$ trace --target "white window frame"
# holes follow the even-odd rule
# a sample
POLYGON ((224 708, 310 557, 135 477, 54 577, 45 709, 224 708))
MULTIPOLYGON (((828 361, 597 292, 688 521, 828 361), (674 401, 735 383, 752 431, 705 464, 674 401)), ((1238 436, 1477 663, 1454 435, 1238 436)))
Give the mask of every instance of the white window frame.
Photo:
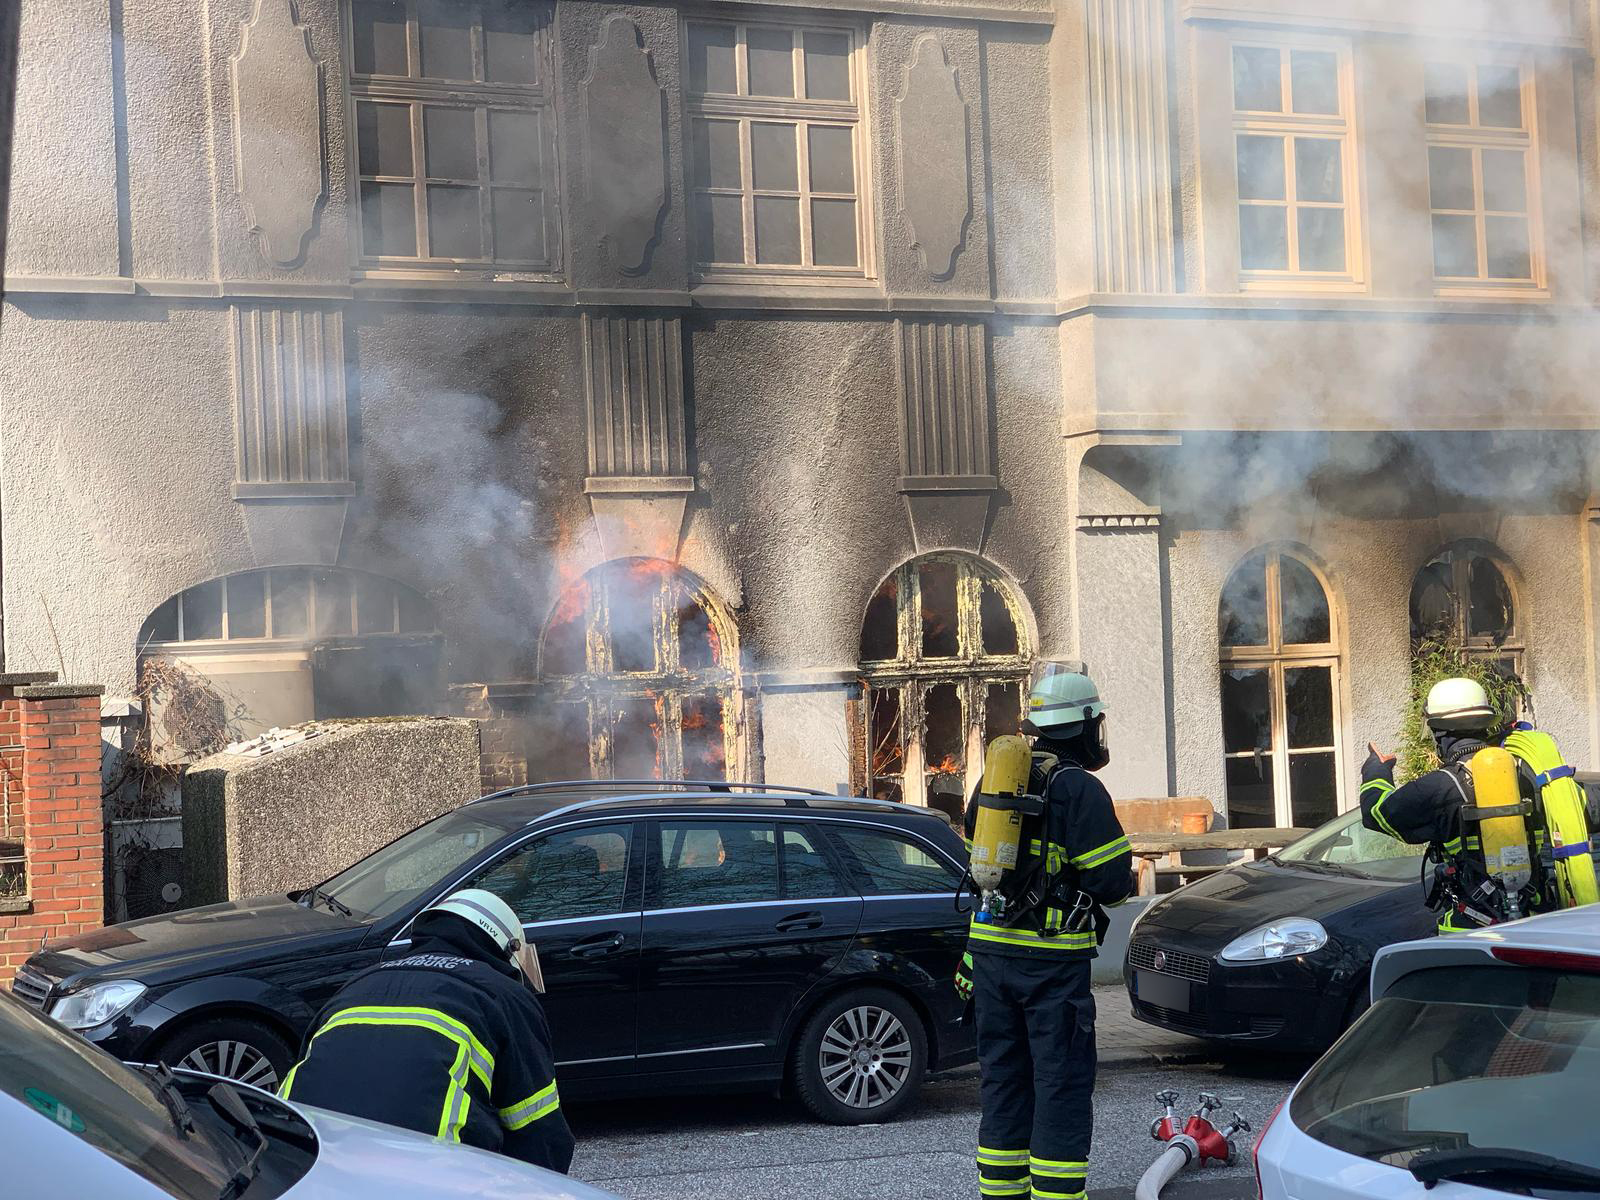
POLYGON ((1539 164, 1534 62, 1526 56, 1486 53, 1427 54, 1424 63, 1465 66, 1469 76, 1469 125, 1426 123, 1427 147, 1467 149, 1472 155, 1475 209, 1434 209, 1429 196, 1429 264, 1437 295, 1545 293, 1548 289, 1542 215, 1542 191, 1539 164), (1519 70, 1523 127, 1516 130, 1479 126, 1479 91, 1476 67, 1480 65, 1513 67, 1519 70), (1434 215, 1470 216, 1475 219, 1478 272, 1476 276, 1440 276, 1435 274, 1431 222, 1434 215), (1528 223, 1530 278, 1524 279, 1489 277, 1485 218, 1492 216, 1525 217, 1528 223), (1498 149, 1524 152, 1526 213, 1515 213, 1486 209, 1481 152, 1498 149))
MULTIPOLYGON (((563 270, 564 245, 560 170, 556 144, 555 0, 542 0, 548 14, 541 33, 539 82, 535 85, 443 80, 420 76, 359 75, 355 71, 354 36, 354 0, 343 0, 346 109, 346 155, 352 215, 352 254, 359 269, 387 278, 400 273, 435 279, 441 274, 501 279, 554 280, 563 270), (480 201, 481 245, 493 246, 493 186, 488 159, 488 110, 511 109, 532 113, 539 118, 544 176, 537 182, 545 210, 546 257, 538 261, 494 257, 454 258, 421 254, 428 241, 426 189, 429 183, 457 182, 428 176, 423 131, 423 106, 473 108, 479 177, 473 184, 489 197, 480 201), (410 177, 361 174, 357 107, 364 102, 408 104, 413 171, 410 177), (363 236, 361 188, 364 182, 409 184, 422 195, 413 197, 415 255, 368 254, 363 236)), ((399 0, 406 5, 408 63, 421 63, 418 0, 399 0)), ((474 56, 481 56, 483 46, 481 22, 473 25, 474 56)), ((480 0, 480 12, 500 0, 480 0)))
MULTIPOLYGON (((1264 646, 1219 645, 1219 695, 1221 675, 1234 670, 1265 670, 1268 674, 1274 813, 1278 827, 1293 827, 1290 758, 1297 756, 1332 753, 1335 766, 1335 812, 1348 810, 1344 742, 1343 686, 1340 624, 1331 586, 1322 571, 1311 561, 1290 549, 1267 548, 1250 552, 1234 566, 1234 573, 1258 553, 1266 553, 1266 610, 1268 635, 1264 646), (1289 747, 1285 671, 1303 667, 1329 667, 1333 745, 1289 747), (1329 613, 1329 642, 1307 644, 1282 642, 1281 570, 1280 559, 1290 557, 1311 572, 1321 586, 1329 613)), ((1255 750, 1227 751, 1224 747, 1224 761, 1258 758, 1255 750)), ((1224 785, 1224 812, 1228 808, 1224 785)))
POLYGON ((1360 179, 1357 163, 1356 108, 1351 42, 1346 39, 1260 33, 1228 39, 1227 96, 1232 120, 1231 145, 1234 197, 1239 211, 1246 207, 1282 208, 1286 211, 1288 269, 1244 268, 1243 239, 1238 210, 1233 217, 1239 242, 1239 275, 1241 291, 1365 291, 1366 284, 1360 179), (1238 196, 1237 146, 1240 135, 1274 136, 1284 138, 1284 201, 1245 200, 1238 196), (1339 141, 1341 148, 1342 204, 1297 200, 1293 138, 1313 136, 1339 141), (1315 115, 1290 113, 1292 51, 1333 52, 1337 61, 1339 115, 1315 115), (1311 271, 1298 269, 1299 208, 1343 208, 1346 264, 1343 271, 1311 271), (1233 57, 1234 48, 1269 48, 1279 53, 1281 113, 1236 109, 1233 57))
POLYGON ((693 280, 700 283, 789 282, 812 284, 856 284, 876 278, 868 142, 870 115, 867 101, 866 34, 860 24, 819 17, 803 21, 718 16, 698 12, 681 17, 680 43, 684 51, 685 134, 683 139, 693 280), (762 263, 756 261, 753 166, 750 126, 765 119, 796 123, 800 246, 805 260, 813 255, 811 198, 844 197, 844 193, 813 193, 810 188, 810 165, 805 133, 811 125, 848 126, 853 130, 854 199, 857 213, 857 265, 853 267, 762 263), (748 89, 747 32, 752 28, 782 28, 794 35, 794 79, 803 81, 803 34, 809 32, 844 34, 850 38, 849 73, 853 100, 841 101, 694 93, 690 88, 688 61, 691 26, 698 24, 734 26, 737 85, 748 89), (700 186, 693 125, 700 118, 733 119, 739 123, 741 180, 739 189, 700 186), (698 232, 703 195, 739 195, 742 201, 744 264, 714 263, 702 258, 698 232))

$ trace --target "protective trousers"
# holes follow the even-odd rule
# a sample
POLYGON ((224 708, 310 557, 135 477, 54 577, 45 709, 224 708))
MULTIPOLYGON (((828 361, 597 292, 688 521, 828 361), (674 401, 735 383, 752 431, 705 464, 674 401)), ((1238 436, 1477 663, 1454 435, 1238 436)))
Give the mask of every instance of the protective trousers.
POLYGON ((980 1194, 985 1197, 1027 1197, 1033 1200, 1081 1200, 1084 1194, 1093 1119, 1092 1096, 1096 1067, 1091 961, 1088 957, 1039 961, 1051 950, 1027 957, 974 953, 974 997, 982 1111, 977 1156, 980 1194))

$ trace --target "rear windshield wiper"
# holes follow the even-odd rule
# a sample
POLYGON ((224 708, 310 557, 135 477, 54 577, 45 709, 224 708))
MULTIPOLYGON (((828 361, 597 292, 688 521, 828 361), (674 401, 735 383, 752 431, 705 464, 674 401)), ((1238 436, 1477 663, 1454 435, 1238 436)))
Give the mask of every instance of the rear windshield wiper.
POLYGON ((136 1064, 135 1069, 149 1081, 154 1091, 168 1109, 178 1129, 185 1133, 193 1133, 195 1126, 192 1114, 176 1083, 176 1078, 168 1065, 162 1061, 151 1064, 136 1064))
POLYGON ((1557 1189, 1583 1190, 1600 1187, 1600 1168, 1529 1151, 1491 1148, 1466 1148, 1426 1152, 1411 1160, 1408 1170, 1430 1190, 1441 1181, 1471 1182, 1480 1177, 1489 1176, 1515 1180, 1519 1183, 1557 1189))
POLYGON ((235 1090, 229 1084, 220 1082, 207 1089, 207 1099, 215 1110, 228 1121, 238 1135, 252 1137, 255 1143, 243 1163, 226 1184, 217 1200, 234 1200, 246 1190, 259 1173, 261 1159, 269 1143, 254 1116, 235 1090))
POLYGON ((306 907, 312 908, 319 899, 332 910, 347 918, 353 918, 353 910, 325 891, 316 886, 311 886, 303 891, 297 901, 306 907))

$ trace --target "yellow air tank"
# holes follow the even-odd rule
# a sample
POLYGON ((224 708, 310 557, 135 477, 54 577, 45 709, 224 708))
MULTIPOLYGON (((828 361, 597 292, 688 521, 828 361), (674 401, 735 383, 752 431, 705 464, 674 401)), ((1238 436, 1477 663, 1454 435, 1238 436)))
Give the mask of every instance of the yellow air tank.
POLYGON ((1016 868, 1019 856, 1024 812, 1018 802, 1026 795, 1031 763, 1030 747, 1024 738, 1013 734, 994 738, 987 749, 984 774, 978 799, 970 859, 971 877, 983 896, 977 919, 981 921, 999 916, 1004 903, 997 891, 1006 871, 1016 868))
POLYGON ((1478 817, 1478 833, 1486 871, 1503 887, 1508 903, 1508 917, 1520 916, 1519 892, 1532 880, 1532 865, 1527 824, 1523 812, 1515 757, 1499 747, 1487 747, 1475 754, 1468 765, 1474 785, 1476 809, 1491 814, 1478 817))

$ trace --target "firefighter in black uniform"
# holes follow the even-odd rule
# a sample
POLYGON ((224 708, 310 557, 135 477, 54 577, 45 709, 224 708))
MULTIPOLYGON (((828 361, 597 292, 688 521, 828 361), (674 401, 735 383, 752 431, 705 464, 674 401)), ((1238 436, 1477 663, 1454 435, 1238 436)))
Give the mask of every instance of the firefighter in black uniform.
POLYGON ((549 1030, 543 1010, 517 962, 528 963, 519 920, 506 902, 484 889, 456 891, 415 918, 410 953, 358 974, 337 993, 314 1023, 300 1061, 287 1075, 279 1093, 285 1098, 459 1142, 564 1173, 571 1163, 575 1141, 560 1109, 549 1030))
MULTIPOLYGON (((1093 775, 1110 761, 1104 733, 1104 707, 1091 680, 1083 670, 1051 664, 1032 690, 1024 732, 1035 737, 1030 792, 1045 797, 1044 814, 1024 826, 1019 865, 1012 874, 1026 893, 1008 900, 1015 917, 997 925, 974 920, 956 987, 974 1001, 982 1110, 976 1158, 981 1196, 1073 1200, 1084 1197, 1093 1119, 1092 1096, 1096 1069, 1091 964, 1107 923, 1103 909, 1125 900, 1132 890, 1131 851, 1106 788, 1093 775)), ((976 798, 966 813, 966 836, 972 838, 976 817, 976 798)))

